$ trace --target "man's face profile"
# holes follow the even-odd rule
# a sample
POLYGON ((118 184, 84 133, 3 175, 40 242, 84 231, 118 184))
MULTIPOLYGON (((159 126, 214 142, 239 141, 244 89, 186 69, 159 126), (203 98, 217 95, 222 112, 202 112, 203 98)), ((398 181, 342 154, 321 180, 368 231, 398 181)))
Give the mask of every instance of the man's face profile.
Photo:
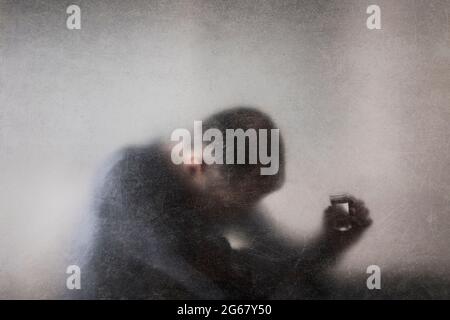
POLYGON ((279 132, 267 116, 258 111, 251 109, 238 108, 234 110, 226 111, 221 114, 213 116, 207 123, 205 134, 199 136, 198 132, 202 133, 202 127, 198 128, 198 124, 202 125, 201 121, 194 122, 194 139, 186 129, 176 129, 171 137, 172 142, 177 141, 179 142, 171 148, 171 159, 173 163, 179 166, 179 170, 192 190, 203 197, 227 207, 244 207, 254 204, 264 196, 281 186, 284 174, 284 165, 280 147, 281 138, 279 132), (212 132, 214 137, 208 134, 212 132), (221 132, 225 133, 225 139, 221 132))

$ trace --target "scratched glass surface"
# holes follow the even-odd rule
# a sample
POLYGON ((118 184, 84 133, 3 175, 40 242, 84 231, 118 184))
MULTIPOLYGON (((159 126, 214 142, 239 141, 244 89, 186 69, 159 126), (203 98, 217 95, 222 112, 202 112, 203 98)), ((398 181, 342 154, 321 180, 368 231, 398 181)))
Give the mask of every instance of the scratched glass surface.
MULTIPOLYGON (((365 283, 367 266, 376 264, 389 274, 413 275, 416 279, 432 279, 427 291, 432 298, 444 296, 442 285, 449 284, 450 198, 450 46, 449 27, 450 0, 312 1, 103 1, 81 2, 82 16, 81 30, 66 29, 66 3, 59 1, 0 1, 0 288, 0 298, 50 298, 59 296, 59 275, 65 276, 65 257, 75 234, 80 234, 79 220, 89 212, 88 202, 94 177, 110 154, 125 146, 168 136, 174 128, 190 127, 192 123, 226 107, 239 104, 256 106, 274 118, 285 138, 287 171, 285 186, 264 200, 265 211, 286 235, 301 242, 311 239, 321 224, 323 211, 329 204, 329 195, 343 190, 363 199, 370 210, 374 223, 358 244, 350 249, 332 272, 341 281, 365 283), (366 7, 374 2, 382 8, 382 30, 367 30, 366 7)), ((232 242, 236 247, 245 242, 233 238, 232 242)))

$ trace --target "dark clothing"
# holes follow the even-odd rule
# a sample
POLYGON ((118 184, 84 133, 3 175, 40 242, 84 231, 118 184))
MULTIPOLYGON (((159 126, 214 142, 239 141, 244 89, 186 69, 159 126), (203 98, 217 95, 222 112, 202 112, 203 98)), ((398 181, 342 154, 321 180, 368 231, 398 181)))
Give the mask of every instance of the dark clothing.
MULTIPOLYGON (((121 153, 105 177, 95 200, 96 223, 91 257, 84 268, 85 298, 163 299, 245 299, 277 297, 280 287, 286 285, 286 277, 289 273, 302 283, 303 293, 309 297, 319 294, 318 290, 317 277, 308 275, 306 265, 314 269, 314 262, 301 265, 300 258, 312 251, 292 248, 273 232, 271 227, 257 209, 250 209, 238 214, 231 214, 224 208, 220 214, 209 215, 196 201, 173 171, 173 166, 164 156, 159 145, 146 146, 130 148, 121 153), (229 228, 241 231, 250 236, 251 244, 247 249, 233 250, 223 233, 229 228), (296 268, 302 268, 302 277, 295 274, 296 268)), ((291 292, 283 287, 282 291, 291 292)))

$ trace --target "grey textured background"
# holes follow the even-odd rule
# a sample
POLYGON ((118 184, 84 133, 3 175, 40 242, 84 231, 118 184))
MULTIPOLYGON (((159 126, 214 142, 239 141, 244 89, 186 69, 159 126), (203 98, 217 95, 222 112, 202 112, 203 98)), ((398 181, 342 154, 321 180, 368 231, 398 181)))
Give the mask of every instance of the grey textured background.
POLYGON ((148 141, 157 136, 166 136, 176 127, 191 127, 194 122, 221 108, 241 104, 257 106, 274 116, 286 141, 287 161, 287 183, 282 189, 265 200, 268 214, 272 215, 280 228, 295 238, 309 239, 320 226, 322 211, 327 205, 329 193, 348 191, 365 200, 376 222, 360 243, 352 249, 336 269, 337 274, 363 276, 368 265, 377 264, 384 270, 431 273, 448 278, 450 227, 450 89, 450 0, 235 1, 0 1, 0 298, 52 298, 63 284, 56 280, 66 270, 62 262, 77 222, 85 210, 94 173, 108 154, 127 144, 148 141), (376 3, 382 8, 382 30, 370 31, 365 26, 367 5, 376 3), (68 31, 65 25, 67 5, 79 4, 82 11, 82 30, 68 31))

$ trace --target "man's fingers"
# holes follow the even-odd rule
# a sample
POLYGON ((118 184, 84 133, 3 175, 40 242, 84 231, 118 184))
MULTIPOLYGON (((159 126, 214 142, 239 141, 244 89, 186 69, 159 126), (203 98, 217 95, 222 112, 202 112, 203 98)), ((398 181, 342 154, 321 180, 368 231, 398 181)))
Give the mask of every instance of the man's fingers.
POLYGON ((366 227, 372 224, 372 220, 369 216, 361 217, 355 216, 351 216, 352 225, 360 227, 366 227))
POLYGON ((351 207, 351 212, 350 217, 351 215, 352 222, 358 226, 363 227, 369 226, 372 222, 372 220, 369 215, 370 213, 367 207, 366 208, 363 202, 358 200, 358 201, 354 203, 352 209, 351 207))
POLYGON ((350 203, 349 209, 348 213, 343 207, 333 205, 328 207, 325 211, 324 217, 324 221, 327 226, 332 227, 340 221, 344 221, 341 219, 348 219, 348 221, 352 226, 355 232, 358 230, 364 229, 372 224, 372 220, 369 215, 370 213, 364 202, 352 196, 349 197, 350 203))
POLYGON ((330 219, 334 219, 337 216, 343 215, 347 215, 347 212, 342 208, 341 207, 329 206, 325 211, 325 219, 330 220, 330 219))

